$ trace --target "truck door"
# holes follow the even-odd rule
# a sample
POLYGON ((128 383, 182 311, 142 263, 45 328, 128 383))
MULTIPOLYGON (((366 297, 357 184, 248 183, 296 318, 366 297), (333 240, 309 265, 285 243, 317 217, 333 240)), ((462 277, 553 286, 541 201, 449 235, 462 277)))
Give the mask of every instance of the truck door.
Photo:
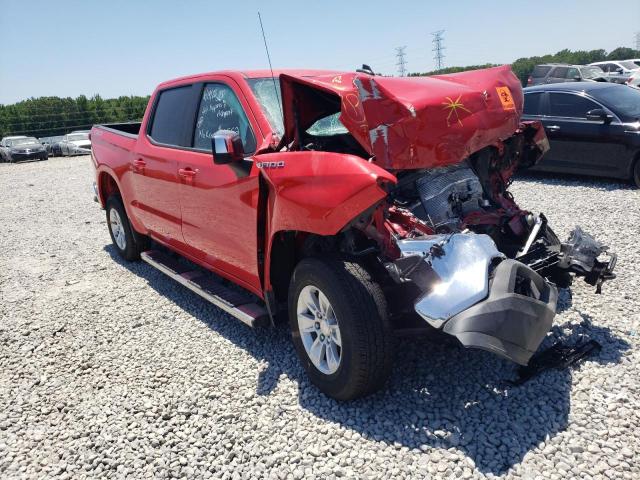
POLYGON ((182 153, 188 142, 186 134, 186 118, 190 103, 193 103, 193 84, 166 89, 158 92, 149 121, 149 125, 144 132, 140 132, 138 143, 132 159, 133 181, 135 196, 131 204, 135 214, 151 233, 168 243, 182 244, 181 216, 179 196, 178 158, 182 153))
POLYGON ((222 80, 200 84, 200 92, 191 139, 193 147, 181 156, 178 169, 183 236, 188 253, 255 292, 261 292, 257 255, 257 229, 258 177, 251 158, 256 149, 257 124, 240 89, 233 83, 222 80), (242 140, 246 160, 229 165, 217 165, 213 163, 211 139, 217 130, 232 130, 238 132, 242 140))

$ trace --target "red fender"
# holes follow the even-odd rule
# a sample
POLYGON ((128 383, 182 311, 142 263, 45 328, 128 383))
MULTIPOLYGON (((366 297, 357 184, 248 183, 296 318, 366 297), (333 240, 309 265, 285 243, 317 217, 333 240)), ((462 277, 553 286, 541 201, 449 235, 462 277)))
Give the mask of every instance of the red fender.
POLYGON ((397 183, 396 177, 385 170, 357 156, 329 152, 313 151, 283 152, 259 155, 255 161, 269 187, 267 211, 265 270, 265 291, 270 289, 269 279, 271 248, 275 235, 283 231, 301 231, 326 236, 335 235, 359 214, 386 197, 387 193, 383 187, 384 182, 397 183))

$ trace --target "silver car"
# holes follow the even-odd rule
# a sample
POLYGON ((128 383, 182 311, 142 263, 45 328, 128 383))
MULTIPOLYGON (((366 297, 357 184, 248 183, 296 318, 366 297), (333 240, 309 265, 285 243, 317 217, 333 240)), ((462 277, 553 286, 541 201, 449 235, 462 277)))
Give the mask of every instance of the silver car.
POLYGON ((77 132, 72 132, 64 136, 59 143, 60 152, 62 156, 81 155, 91 154, 91 142, 89 138, 89 132, 77 132))

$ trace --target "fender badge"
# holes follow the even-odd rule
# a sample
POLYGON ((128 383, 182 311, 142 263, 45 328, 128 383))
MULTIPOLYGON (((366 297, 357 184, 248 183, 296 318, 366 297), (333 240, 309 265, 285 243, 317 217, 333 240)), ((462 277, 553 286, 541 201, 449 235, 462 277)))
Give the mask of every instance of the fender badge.
POLYGON ((257 162, 256 164, 257 168, 282 168, 286 165, 284 161, 272 161, 270 162, 257 162))

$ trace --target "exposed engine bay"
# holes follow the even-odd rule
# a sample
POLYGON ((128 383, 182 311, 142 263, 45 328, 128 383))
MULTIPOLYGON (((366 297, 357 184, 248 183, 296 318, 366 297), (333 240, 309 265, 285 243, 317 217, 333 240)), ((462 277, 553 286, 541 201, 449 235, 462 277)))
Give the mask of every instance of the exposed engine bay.
POLYGON ((423 170, 397 172, 398 183, 390 192, 386 203, 377 207, 368 224, 356 226, 370 239, 375 239, 380 248, 379 260, 395 283, 415 287, 414 310, 430 325, 456 336, 463 345, 488 350, 523 365, 530 359, 550 328, 556 311, 557 288, 568 288, 574 276, 581 276, 599 292, 604 281, 613 278, 616 256, 579 227, 574 229, 567 242, 560 242, 543 215, 521 210, 507 188, 518 161, 522 159, 524 133, 508 140, 519 145, 512 150, 509 144, 480 151, 459 164, 423 170))

